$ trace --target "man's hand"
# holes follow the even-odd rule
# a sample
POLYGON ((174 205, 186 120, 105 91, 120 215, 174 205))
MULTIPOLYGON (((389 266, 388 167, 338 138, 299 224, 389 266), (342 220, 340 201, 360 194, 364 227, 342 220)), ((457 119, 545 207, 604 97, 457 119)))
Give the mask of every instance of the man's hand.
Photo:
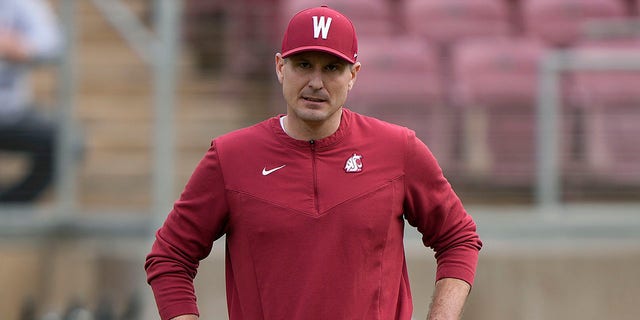
POLYGON ((427 320, 460 320, 466 299, 470 291, 471 287, 468 283, 462 280, 451 278, 444 278, 436 282, 434 293, 427 320))

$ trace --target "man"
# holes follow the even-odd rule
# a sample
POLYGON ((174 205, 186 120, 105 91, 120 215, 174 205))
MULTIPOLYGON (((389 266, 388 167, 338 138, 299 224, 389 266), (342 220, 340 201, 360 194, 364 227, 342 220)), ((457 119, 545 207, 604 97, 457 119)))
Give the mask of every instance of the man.
POLYGON ((357 114, 342 107, 361 67, 357 60, 357 41, 353 24, 344 16, 326 6, 301 11, 292 18, 284 36, 281 53, 275 55, 275 68, 287 106, 286 114, 215 139, 161 228, 145 265, 162 319, 197 319, 198 311, 192 281, 196 274, 198 263, 208 255, 215 240, 226 234, 226 288, 230 320, 247 319, 354 319, 407 320, 411 318, 412 304, 403 246, 404 218, 422 233, 424 243, 435 250, 438 263, 436 287, 429 317, 433 319, 458 319, 474 277, 480 243, 472 217, 467 214, 426 146, 408 129, 357 114))
POLYGON ((0 191, 0 202, 24 202, 36 200, 51 182, 53 173, 55 136, 56 130, 53 122, 37 113, 31 99, 31 89, 28 77, 29 68, 38 63, 52 60, 58 57, 61 51, 61 37, 56 19, 48 3, 38 0, 0 0, 0 151, 27 153, 30 159, 30 166, 23 178, 0 191))

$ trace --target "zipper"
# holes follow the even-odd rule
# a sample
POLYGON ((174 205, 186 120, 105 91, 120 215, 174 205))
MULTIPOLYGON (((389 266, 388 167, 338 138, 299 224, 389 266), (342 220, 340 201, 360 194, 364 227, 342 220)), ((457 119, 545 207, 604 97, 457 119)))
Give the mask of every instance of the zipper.
POLYGON ((309 142, 311 150, 312 156, 312 166, 313 174, 314 196, 314 203, 316 211, 316 215, 319 215, 319 209, 318 188, 317 176, 316 159, 316 147, 315 140, 310 140, 309 142))

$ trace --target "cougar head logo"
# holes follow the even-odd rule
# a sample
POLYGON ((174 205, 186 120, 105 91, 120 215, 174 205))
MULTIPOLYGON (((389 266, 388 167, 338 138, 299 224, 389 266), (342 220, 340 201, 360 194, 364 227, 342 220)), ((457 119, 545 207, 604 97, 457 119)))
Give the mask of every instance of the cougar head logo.
POLYGON ((345 168, 345 172, 350 173, 361 172, 363 167, 362 160, 362 155, 359 155, 355 153, 346 161, 345 168))

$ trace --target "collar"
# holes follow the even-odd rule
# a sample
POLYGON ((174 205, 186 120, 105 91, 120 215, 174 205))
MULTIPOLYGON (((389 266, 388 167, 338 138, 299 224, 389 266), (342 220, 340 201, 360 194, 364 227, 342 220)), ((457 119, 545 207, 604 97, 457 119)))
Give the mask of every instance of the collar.
MULTIPOLYGON (((342 110, 342 114, 339 127, 332 135, 318 140, 314 140, 315 150, 329 148, 342 141, 348 132, 348 129, 350 125, 353 114, 351 111, 343 107, 342 110)), ((309 148, 310 141, 304 140, 298 140, 291 137, 284 131, 281 125, 281 118, 285 116, 283 113, 270 119, 269 120, 269 125, 277 138, 284 143, 297 148, 309 148)))

